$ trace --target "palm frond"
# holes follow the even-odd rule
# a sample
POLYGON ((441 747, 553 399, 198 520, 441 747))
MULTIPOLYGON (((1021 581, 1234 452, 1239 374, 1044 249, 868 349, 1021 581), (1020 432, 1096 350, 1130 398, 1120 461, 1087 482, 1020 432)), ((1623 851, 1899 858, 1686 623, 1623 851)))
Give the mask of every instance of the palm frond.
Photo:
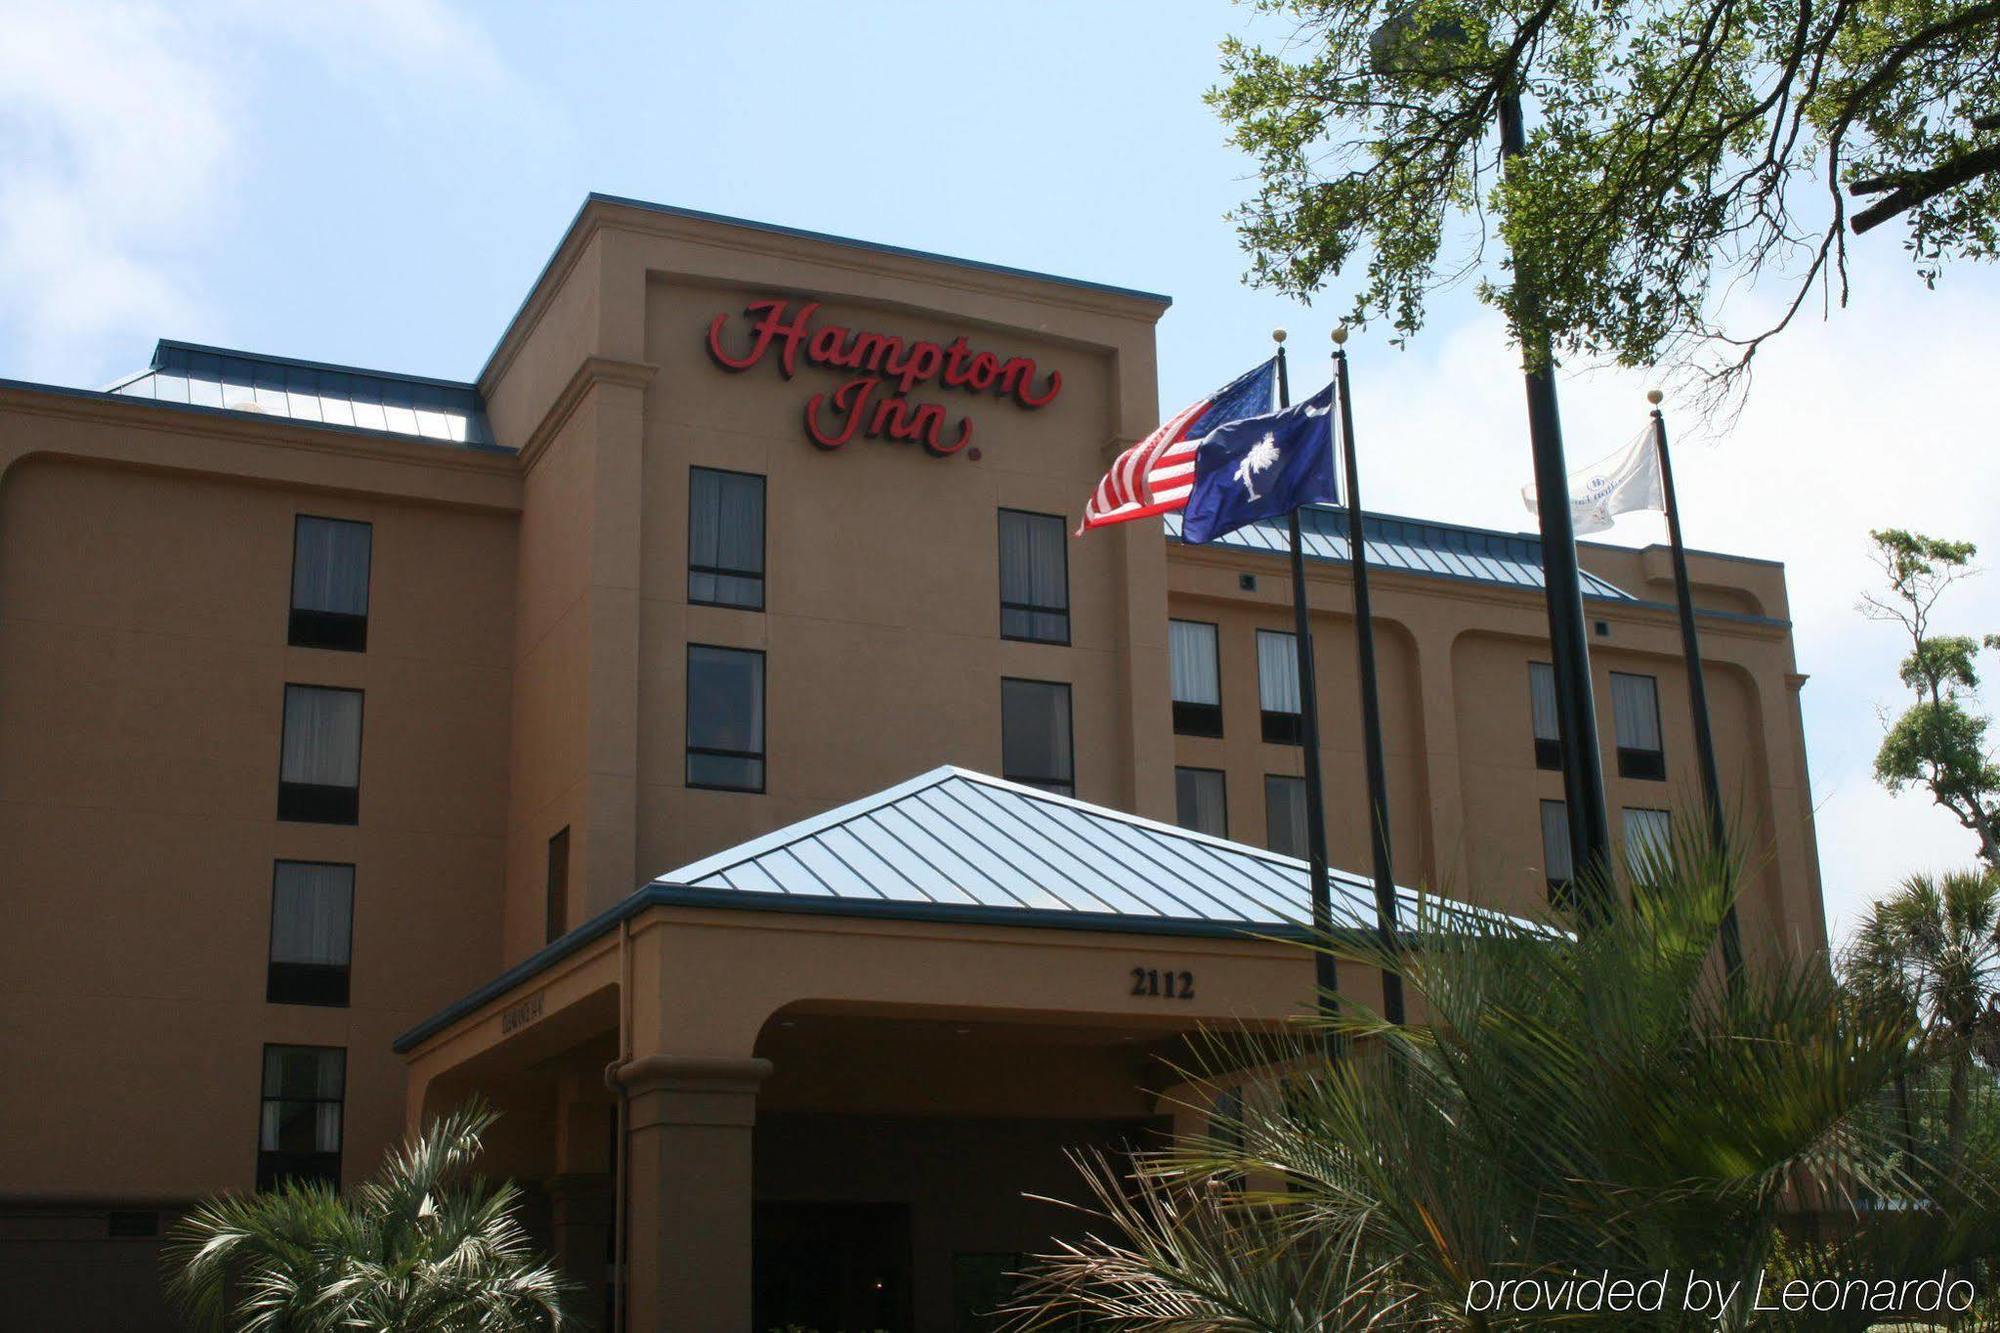
MULTIPOLYGON (((1105 1231, 1038 1261, 1020 1311, 1024 1329, 1067 1310, 1122 1329, 1468 1327, 1477 1283, 1609 1273, 1642 1277, 1672 1271, 1750 1282, 1767 1266, 1825 1274, 1865 1260, 1869 1273, 1913 1276, 2000 1255, 2000 1177, 1951 1169, 1954 1163, 1990 1172, 1999 1132, 1970 1156, 1909 1154, 1909 1124, 1891 1094, 1928 1069, 1909 1008, 1855 1002, 1825 958, 1767 950, 1736 979, 1723 975, 1717 941, 1744 875, 1697 824, 1678 824, 1667 843, 1636 855, 1629 883, 1586 885, 1620 907, 1599 924, 1557 914, 1526 922, 1472 914, 1427 897, 1392 948, 1363 930, 1321 938, 1312 947, 1402 976, 1414 1021, 1397 1028, 1350 1001, 1279 1040, 1262 1033, 1215 1034, 1199 1046, 1192 1105, 1210 1115, 1206 1134, 1135 1163, 1128 1181, 1100 1161, 1085 1175, 1105 1231)), ((1943 889, 1914 914, 1963 934, 1989 919, 1974 894, 1943 889)), ((1924 1084, 1950 1101, 1956 1081, 1924 1084)))
POLYGON ((323 1330, 557 1330, 565 1327, 564 1303, 570 1287, 552 1266, 538 1257, 518 1220, 520 1193, 511 1183, 487 1181, 474 1170, 496 1113, 477 1100, 445 1115, 389 1155, 379 1173, 344 1200, 325 1185, 288 1183, 255 1196, 218 1198, 201 1205, 175 1225, 164 1251, 168 1289, 183 1317, 195 1328, 238 1333, 319 1333, 323 1330))

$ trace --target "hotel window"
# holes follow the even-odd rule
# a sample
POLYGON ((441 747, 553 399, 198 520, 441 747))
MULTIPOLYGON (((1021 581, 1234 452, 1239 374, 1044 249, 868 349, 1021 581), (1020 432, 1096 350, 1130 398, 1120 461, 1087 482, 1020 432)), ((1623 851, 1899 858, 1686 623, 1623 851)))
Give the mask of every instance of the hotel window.
POLYGON ((1670 812, 1664 809, 1626 808, 1623 812, 1623 830, 1628 873, 1635 883, 1649 881, 1654 878, 1653 872, 1671 851, 1672 829, 1670 812))
POLYGON ((1262 731, 1265 742, 1300 745, 1302 738, 1300 676, 1295 634, 1258 629, 1256 637, 1262 731))
POLYGON ((1007 779, 1067 796, 1074 794, 1071 700, 1070 686, 1062 683, 1006 678, 1001 680, 1002 724, 1002 776, 1007 779))
POLYGON ((1540 804, 1544 867, 1551 907, 1567 908, 1575 905, 1575 894, 1569 823, 1566 802, 1558 800, 1542 800, 1540 804))
POLYGON ((758 793, 765 790, 765 660, 762 652, 690 644, 688 650, 686 782, 691 787, 758 793))
POLYGON ((1307 856, 1306 816, 1307 810, 1305 786, 1303 778, 1268 774, 1265 778, 1265 798, 1268 848, 1280 854, 1301 859, 1307 856))
POLYGON ((570 846, 569 827, 564 827, 549 839, 547 853, 545 919, 545 942, 552 942, 567 932, 567 891, 569 878, 570 846))
POLYGON ((688 598, 693 603, 759 610, 764 608, 765 528, 765 478, 760 475, 697 467, 690 469, 689 555, 688 598))
POLYGON ((351 824, 358 822, 358 780, 363 698, 359 690, 287 684, 285 688, 278 819, 290 821, 351 824))
POLYGON ((340 1178, 345 1062, 344 1048, 266 1045, 264 1051, 257 1188, 266 1191, 282 1179, 319 1180, 337 1186, 340 1178))
POLYGON ((266 999, 272 1003, 343 1007, 348 1004, 354 874, 351 864, 279 861, 274 868, 270 946, 266 999))
POLYGON ((1562 765, 1556 689, 1552 663, 1530 662, 1528 665, 1536 767, 1560 772, 1562 765))
POLYGON ((1177 798, 1177 821, 1181 827, 1220 838, 1227 838, 1226 792, 1224 772, 1218 770, 1178 766, 1175 771, 1177 798))
POLYGON ((359 652, 366 648, 372 536, 372 526, 367 523, 300 515, 296 518, 288 640, 290 645, 359 652))
POLYGON ((1171 620, 1170 625, 1170 659, 1174 730, 1181 735, 1219 737, 1223 735, 1219 674, 1218 629, 1211 623, 1171 620))
POLYGON ((1065 524, 1061 517, 1001 508, 999 512, 999 570, 1002 638, 1067 645, 1070 639, 1065 524))
POLYGON ((1619 773, 1621 777, 1664 781, 1666 774, 1662 743, 1656 679, 1651 676, 1612 672, 1610 677, 1619 773))

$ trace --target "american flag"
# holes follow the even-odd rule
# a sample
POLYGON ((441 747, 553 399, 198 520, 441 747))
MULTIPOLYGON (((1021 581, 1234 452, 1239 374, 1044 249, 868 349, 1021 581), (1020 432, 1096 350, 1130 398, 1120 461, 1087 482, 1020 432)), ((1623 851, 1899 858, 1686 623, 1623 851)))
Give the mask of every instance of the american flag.
POLYGON ((1120 453, 1087 502, 1078 535, 1089 529, 1184 509, 1195 480, 1195 457, 1201 442, 1210 432, 1229 421, 1270 412, 1274 403, 1277 365, 1275 357, 1252 369, 1220 390, 1178 412, 1140 442, 1120 453))

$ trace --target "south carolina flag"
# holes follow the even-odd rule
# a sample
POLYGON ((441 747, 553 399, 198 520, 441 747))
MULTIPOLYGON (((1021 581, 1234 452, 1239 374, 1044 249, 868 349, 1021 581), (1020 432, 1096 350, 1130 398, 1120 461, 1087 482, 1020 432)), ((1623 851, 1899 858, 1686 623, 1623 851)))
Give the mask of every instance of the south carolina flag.
MULTIPOLYGON (((1665 509, 1664 486, 1650 426, 1627 448, 1569 476, 1573 529, 1578 536, 1610 530, 1615 516, 1624 512, 1665 509)), ((1537 490, 1532 482, 1521 490, 1527 510, 1538 515, 1537 490)))
POLYGON ((1338 500, 1333 471, 1331 419, 1334 389, 1331 383, 1310 398, 1274 413, 1238 420, 1214 430, 1198 447, 1194 485, 1183 516, 1182 541, 1191 544, 1204 544, 1250 523, 1291 513, 1304 505, 1338 500))
POLYGON ((1186 506, 1194 484, 1196 451, 1202 440, 1219 427, 1236 419, 1269 412, 1275 397, 1277 363, 1275 356, 1167 420, 1149 436, 1120 453, 1087 502, 1077 536, 1090 529, 1179 510, 1186 506))

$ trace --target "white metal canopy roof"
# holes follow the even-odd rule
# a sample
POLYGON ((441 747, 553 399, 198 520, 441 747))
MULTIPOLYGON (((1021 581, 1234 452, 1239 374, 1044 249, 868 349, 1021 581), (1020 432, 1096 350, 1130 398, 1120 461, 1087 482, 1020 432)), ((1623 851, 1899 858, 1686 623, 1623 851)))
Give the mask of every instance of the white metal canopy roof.
MULTIPOLYGON (((1309 919, 1309 871, 1305 862, 947 765, 875 794, 663 874, 650 887, 670 900, 679 890, 710 899, 718 893, 791 897, 807 910, 841 901, 1102 918, 1129 918, 1132 924, 1175 921, 1251 927, 1292 925, 1309 919)), ((1331 874, 1334 926, 1374 928, 1375 910, 1371 881, 1336 870, 1331 874)), ((1418 896, 1399 887, 1398 906, 1405 926, 1415 922, 1418 896)))

